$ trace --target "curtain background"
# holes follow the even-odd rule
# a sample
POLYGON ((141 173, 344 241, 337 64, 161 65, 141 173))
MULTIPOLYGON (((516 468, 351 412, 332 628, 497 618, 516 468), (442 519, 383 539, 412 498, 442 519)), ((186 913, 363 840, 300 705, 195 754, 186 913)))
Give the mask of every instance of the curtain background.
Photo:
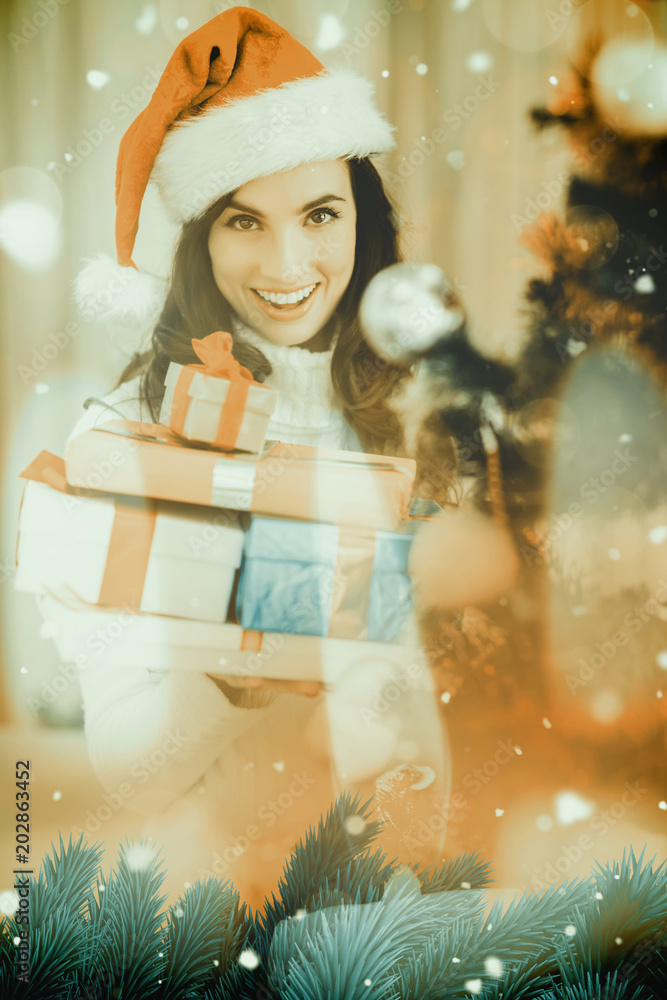
MULTIPOLYGON (((0 403, 3 516, 0 552, 4 720, 35 721, 31 703, 58 665, 54 650, 40 633, 40 620, 32 595, 16 594, 12 585, 16 524, 21 488, 17 473, 44 447, 59 454, 86 396, 108 391, 137 342, 132 336, 111 337, 80 321, 71 302, 71 284, 83 257, 102 250, 114 255, 114 171, 119 138, 146 103, 178 40, 229 5, 221 0, 113 0, 5 0, 0 7, 1 64, 0 269, 2 357, 0 403)), ((492 352, 511 357, 521 336, 521 290, 534 265, 517 240, 531 202, 545 191, 557 208, 562 192, 557 176, 568 167, 568 152, 559 135, 536 135, 528 121, 528 108, 547 100, 555 76, 576 52, 577 39, 593 26, 606 32, 627 21, 627 0, 326 0, 264 0, 253 5, 286 26, 328 66, 347 65, 375 81, 379 104, 397 127, 398 149, 385 162, 389 185, 405 220, 405 250, 410 259, 436 261, 457 285, 470 315, 474 336, 492 352)), ((175 232, 161 215, 157 198, 150 193, 143 208, 135 259, 141 269, 167 272, 175 232)), ((638 31, 665 30, 664 5, 645 2, 635 16, 638 31)), ((72 721, 78 712, 78 694, 73 684, 53 708, 51 721, 72 721)))

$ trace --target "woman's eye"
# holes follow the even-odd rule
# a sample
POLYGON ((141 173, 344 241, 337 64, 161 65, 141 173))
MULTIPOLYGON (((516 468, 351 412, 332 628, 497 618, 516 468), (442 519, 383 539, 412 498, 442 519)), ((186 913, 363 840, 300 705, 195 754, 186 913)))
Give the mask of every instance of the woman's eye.
POLYGON ((243 231, 249 231, 256 228, 256 220, 250 217, 237 216, 232 219, 226 224, 232 228, 243 231))
POLYGON ((328 208, 321 208, 323 209, 318 209, 311 213, 310 220, 316 225, 321 225, 333 218, 338 218, 339 214, 332 209, 328 208))

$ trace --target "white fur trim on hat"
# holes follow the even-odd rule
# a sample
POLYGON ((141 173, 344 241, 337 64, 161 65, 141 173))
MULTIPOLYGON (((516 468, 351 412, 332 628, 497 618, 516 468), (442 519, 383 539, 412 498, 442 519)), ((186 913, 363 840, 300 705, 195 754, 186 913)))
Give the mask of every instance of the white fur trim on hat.
POLYGON ((139 272, 135 268, 121 266, 106 254, 99 254, 86 260, 86 265, 79 273, 74 282, 74 299, 85 321, 96 321, 104 325, 132 326, 138 330, 144 330, 157 322, 166 297, 167 285, 165 280, 149 274, 139 272))
POLYGON ((199 216, 217 199, 253 179, 292 169, 304 163, 371 155, 388 151, 394 147, 393 127, 377 109, 373 99, 374 88, 370 81, 348 70, 335 70, 303 78, 235 100, 178 123, 167 133, 155 162, 151 176, 173 221, 181 224, 199 216))

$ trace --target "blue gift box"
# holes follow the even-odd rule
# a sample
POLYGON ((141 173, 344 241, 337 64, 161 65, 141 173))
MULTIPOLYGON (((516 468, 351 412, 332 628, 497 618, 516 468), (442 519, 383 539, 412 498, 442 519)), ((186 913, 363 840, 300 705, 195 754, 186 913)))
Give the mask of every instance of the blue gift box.
POLYGON ((343 528, 333 524, 313 523, 254 516, 245 539, 244 558, 238 590, 237 609, 240 623, 245 629, 388 642, 396 640, 412 607, 412 584, 407 572, 409 551, 417 525, 407 520, 398 532, 343 528))

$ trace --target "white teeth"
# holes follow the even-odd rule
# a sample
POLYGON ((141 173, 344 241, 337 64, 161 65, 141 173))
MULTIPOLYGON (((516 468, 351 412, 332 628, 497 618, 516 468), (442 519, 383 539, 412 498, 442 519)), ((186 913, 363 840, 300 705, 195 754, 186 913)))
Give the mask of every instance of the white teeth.
POLYGON ((316 283, 309 286, 290 293, 282 293, 268 292, 255 289, 258 295, 265 301, 276 305, 293 304, 303 301, 310 296, 317 286, 316 283))

